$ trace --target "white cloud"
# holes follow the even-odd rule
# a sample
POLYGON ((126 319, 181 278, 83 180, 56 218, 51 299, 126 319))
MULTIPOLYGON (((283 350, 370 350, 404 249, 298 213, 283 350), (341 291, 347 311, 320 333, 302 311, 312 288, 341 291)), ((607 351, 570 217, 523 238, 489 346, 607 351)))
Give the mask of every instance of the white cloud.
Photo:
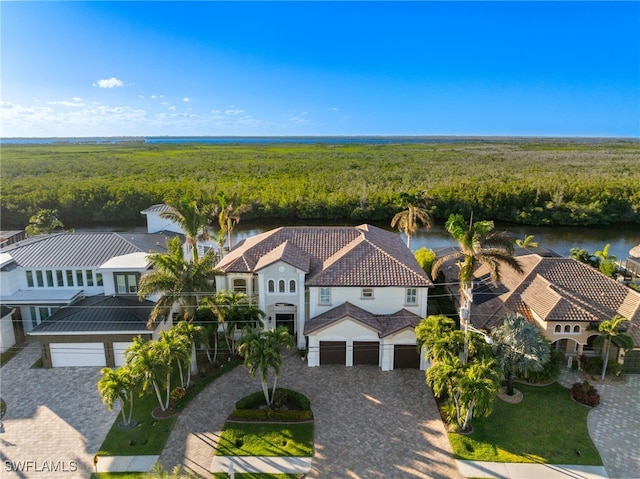
POLYGON ((169 108, 168 106, 168 110, 174 111, 175 109, 176 111, 176 107, 174 106, 170 106, 169 108))
POLYGON ((328 109, 330 111, 339 111, 339 108, 337 107, 333 107, 328 109))
POLYGON ((189 102, 191 101, 189 97, 184 97, 182 101, 185 102, 189 102))
POLYGON ((224 112, 228 115, 239 115, 245 112, 243 111, 245 110, 237 109, 229 109, 224 112))
POLYGON ((101 79, 94 83, 93 86, 97 86, 101 88, 108 88, 123 87, 124 83, 120 80, 114 77, 113 77, 109 79, 101 79))
POLYGON ((73 97, 72 100, 72 101, 77 102, 82 102, 82 98, 77 97, 73 97))
POLYGON ((73 101, 52 101, 46 102, 47 105, 73 107, 82 107, 86 106, 86 104, 82 102, 80 98, 74 98, 73 101))

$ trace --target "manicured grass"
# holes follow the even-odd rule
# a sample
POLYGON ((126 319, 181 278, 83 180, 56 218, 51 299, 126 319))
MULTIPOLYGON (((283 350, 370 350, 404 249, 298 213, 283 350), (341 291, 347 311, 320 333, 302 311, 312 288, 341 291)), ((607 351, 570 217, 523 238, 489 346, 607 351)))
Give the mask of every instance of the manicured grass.
POLYGON ((170 432, 178 416, 158 420, 152 417, 151 413, 158 405, 155 394, 151 392, 140 398, 135 398, 133 418, 139 423, 133 429, 123 430, 118 427, 118 423, 121 419, 120 415, 116 418, 97 455, 119 456, 140 455, 156 455, 161 453, 170 432))
MULTIPOLYGON (((119 456, 124 455, 155 455, 161 453, 173 426, 177 419, 177 415, 163 419, 154 419, 150 413, 159 405, 154 392, 150 391, 141 398, 135 398, 133 418, 139 423, 136 427, 128 430, 123 430, 118 427, 118 423, 121 419, 120 415, 116 418, 97 455, 119 456)), ((190 386, 187 395, 177 403, 175 407, 176 411, 180 411, 186 407, 187 403, 214 380, 239 365, 239 361, 231 361, 213 373, 190 386)), ((172 384, 179 385, 177 376, 172 384)))
POLYGON ((514 405, 497 399, 493 414, 488 418, 473 418, 474 433, 467 436, 451 433, 449 437, 456 459, 501 462, 536 462, 558 464, 602 465, 602 461, 597 450, 590 438, 587 428, 587 415, 590 409, 577 404, 570 398, 568 389, 556 383, 548 386, 538 387, 517 384, 517 388, 524 393, 524 400, 514 405))
POLYGON ((282 424, 251 422, 234 422, 228 421, 225 425, 215 454, 223 456, 313 456, 313 422, 282 424))

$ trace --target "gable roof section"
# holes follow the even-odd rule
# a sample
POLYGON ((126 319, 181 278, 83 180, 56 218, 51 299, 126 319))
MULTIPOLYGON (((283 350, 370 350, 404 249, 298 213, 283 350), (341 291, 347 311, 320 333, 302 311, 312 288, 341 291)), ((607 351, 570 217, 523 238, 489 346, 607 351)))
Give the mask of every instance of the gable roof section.
POLYGON ((311 319, 305 323, 304 334, 308 335, 348 318, 352 319, 372 328, 378 332, 380 338, 385 337, 407 328, 414 329, 420 323, 421 317, 404 309, 392 314, 373 314, 348 302, 342 304, 311 319))
POLYGON ((227 273, 235 272, 252 273, 276 261, 284 261, 308 273, 306 284, 316 286, 413 286, 430 287, 432 283, 418 264, 413 255, 398 235, 369 225, 362 225, 355 227, 281 227, 245 240, 239 244, 218 263, 217 269, 227 273))
POLYGON ((20 267, 27 268, 62 267, 99 267, 111 258, 141 252, 148 252, 154 250, 161 252, 166 251, 166 235, 124 234, 107 232, 105 233, 61 233, 41 236, 25 240, 5 248, 3 252, 10 255, 20 267))
POLYGON ((60 309, 33 329, 30 333, 35 335, 64 334, 116 333, 116 332, 148 334, 150 333, 146 326, 150 314, 154 305, 150 300, 141 302, 136 298, 98 295, 87 298, 67 307, 60 309))

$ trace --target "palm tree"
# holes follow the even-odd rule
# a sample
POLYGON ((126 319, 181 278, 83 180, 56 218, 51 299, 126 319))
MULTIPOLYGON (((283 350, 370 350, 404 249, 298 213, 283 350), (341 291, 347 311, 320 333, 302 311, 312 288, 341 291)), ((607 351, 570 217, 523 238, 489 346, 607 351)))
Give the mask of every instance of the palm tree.
POLYGON ((126 362, 135 376, 139 377, 141 381, 142 391, 145 392, 152 386, 162 411, 167 410, 170 397, 170 376, 171 370, 167 359, 166 348, 157 345, 162 344, 157 341, 145 341, 139 336, 137 336, 125 353, 126 362), (166 400, 163 400, 160 388, 166 384, 166 400))
MULTIPOLYGON (((180 381, 183 388, 187 386, 189 381, 185 381, 185 375, 183 371, 183 364, 188 365, 191 358, 191 352, 192 344, 189 337, 180 333, 174 327, 167 331, 161 331, 159 341, 163 349, 161 354, 166 355, 170 369, 173 363, 177 364, 179 372, 180 381)), ((184 320, 179 323, 185 323, 184 320)), ((191 369, 187 367, 188 372, 191 369)))
POLYGON ((210 305, 217 318, 222 327, 225 336, 225 340, 230 351, 235 350, 235 341, 234 336, 237 329, 241 329, 247 326, 253 327, 257 323, 262 321, 266 314, 250 302, 246 294, 233 291, 217 291, 213 301, 210 305))
POLYGON ((44 234, 49 234, 64 228, 64 225, 58 217, 58 209, 43 209, 40 210, 29 218, 29 223, 25 228, 25 232, 27 236, 32 236, 44 234))
POLYGON ((133 394, 137 384, 130 368, 125 366, 114 369, 107 367, 101 369, 102 376, 98 382, 97 386, 104 403, 105 403, 111 412, 115 403, 119 401, 123 424, 126 428, 131 424, 133 409, 133 394), (129 408, 128 416, 126 413, 127 404, 129 408))
POLYGON ((433 226, 433 218, 431 214, 425 207, 425 199, 422 193, 412 194, 402 192, 399 196, 401 204, 404 210, 395 214, 391 221, 391 227, 396 227, 407 236, 407 247, 411 248, 411 237, 419 229, 419 223, 424 224, 428 230, 433 226))
POLYGON ((216 257, 213 251, 207 252, 202 258, 195 262, 188 262, 184 256, 182 246, 179 238, 175 237, 167 241, 168 253, 151 253, 147 258, 153 269, 142 276, 139 282, 138 296, 142 299, 149 295, 160 294, 160 299, 156 302, 149 319, 149 328, 161 317, 167 317, 175 305, 179 306, 182 319, 192 322, 198 304, 199 294, 212 293, 212 283, 215 278, 216 272, 214 268, 216 261, 216 257))
POLYGON ((493 330, 491 334, 493 341, 495 356, 502 372, 507 381, 507 395, 514 395, 514 378, 516 373, 525 378, 532 372, 542 371, 545 365, 550 359, 550 347, 548 341, 544 339, 538 327, 521 316, 506 316, 501 325, 493 330))
POLYGON ((475 413, 486 417, 491 414, 497 391, 500 383, 500 379, 493 361, 485 359, 485 360, 471 363, 468 367, 464 369, 458 385, 460 392, 460 402, 464 405, 465 415, 462 425, 462 430, 466 430, 470 427, 470 423, 475 413))
POLYGON ((455 322, 446 316, 441 315, 429 316, 421 321, 415 331, 418 344, 420 348, 425 348, 425 354, 435 362, 458 357, 464 343, 464 333, 457 328, 455 322))
POLYGON ((186 321, 179 321, 172 329, 176 334, 182 336, 188 344, 189 351, 188 360, 191 366, 188 370, 187 375, 186 385, 189 386, 191 377, 191 372, 194 368, 194 362, 197 371, 196 352, 195 348, 196 344, 201 346, 204 345, 207 349, 207 355, 209 344, 208 335, 203 327, 186 321))
POLYGON ((282 362, 281 347, 289 349, 294 345, 294 339, 289 333, 286 327, 281 326, 273 330, 261 331, 256 331, 248 328, 247 327, 238 347, 238 352, 244 359, 244 363, 252 377, 259 373, 266 402, 268 406, 272 405, 277 385, 277 380, 280 373, 282 362), (269 395, 268 380, 268 375, 271 368, 274 372, 274 381, 271 396, 269 395))
POLYGON ((523 240, 517 239, 515 241, 516 245, 522 248, 527 248, 529 247, 536 248, 538 247, 538 243, 534 240, 536 236, 532 235, 527 235, 523 240))
POLYGON ((617 261, 616 255, 609 255, 610 244, 606 244, 603 249, 595 252, 593 256, 595 257, 597 262, 597 266, 600 272, 610 277, 614 277, 617 270, 616 259, 617 261))
POLYGON ((169 204, 169 210, 160 213, 160 217, 171 221, 179 225, 185 235, 185 242, 190 247, 193 262, 198 262, 198 254, 197 245, 198 241, 208 241, 210 237, 208 226, 212 218, 216 213, 215 206, 209 205, 203 207, 199 207, 196 201, 183 197, 174 205, 169 204))
POLYGON ((470 221, 468 225, 461 214, 451 214, 445 225, 446 229, 457 242, 459 249, 453 253, 444 256, 436 260, 432 268, 432 278, 436 279, 444 263, 454 258, 459 260, 459 279, 461 291, 471 288, 475 270, 478 265, 482 264, 488 267, 494 286, 501 280, 501 265, 506 265, 518 272, 522 272, 522 267, 514 255, 514 243, 508 232, 502 232, 494 231, 494 221, 470 221))
POLYGON ((596 339, 594 343, 596 345, 600 345, 604 344, 604 351, 603 364, 601 378, 604 381, 609 359, 611 344, 625 351, 633 348, 634 346, 633 338, 628 333, 621 331, 621 324, 629 320, 619 315, 617 315, 610 320, 604 320, 598 325, 598 330, 601 334, 596 339))
POLYGON ((456 421, 459 426, 463 415, 458 384, 464 367, 459 358, 455 357, 451 357, 434 363, 426 372, 426 381, 436 397, 440 398, 444 396, 448 397, 453 401, 456 411, 456 421))
POLYGON ((251 208, 250 205, 240 205, 237 196, 230 197, 220 190, 217 194, 217 198, 219 206, 218 217, 218 221, 220 228, 228 237, 228 246, 230 250, 233 246, 232 239, 232 231, 236 225, 240 222, 241 215, 247 212, 251 208))

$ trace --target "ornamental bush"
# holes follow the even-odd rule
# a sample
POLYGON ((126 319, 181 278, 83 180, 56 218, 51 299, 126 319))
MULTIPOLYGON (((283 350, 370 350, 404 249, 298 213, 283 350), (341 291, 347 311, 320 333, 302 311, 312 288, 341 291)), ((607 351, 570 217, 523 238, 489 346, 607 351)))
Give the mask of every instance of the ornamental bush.
POLYGON ((596 388, 591 385, 587 380, 582 382, 578 382, 574 383, 572 387, 570 392, 571 396, 575 401, 588 406, 593 407, 597 406, 600 402, 600 396, 598 393, 596 388))

